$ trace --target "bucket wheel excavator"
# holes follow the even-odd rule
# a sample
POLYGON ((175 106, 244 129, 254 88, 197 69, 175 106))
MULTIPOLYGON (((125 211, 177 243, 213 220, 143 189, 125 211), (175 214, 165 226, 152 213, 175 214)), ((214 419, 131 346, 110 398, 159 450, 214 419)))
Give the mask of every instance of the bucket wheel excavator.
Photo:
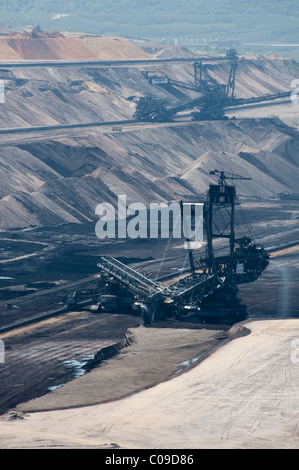
POLYGON ((154 281, 132 268, 111 257, 101 257, 97 265, 106 275, 106 280, 112 287, 116 285, 125 293, 129 293, 134 296, 135 303, 139 305, 140 313, 146 324, 167 318, 175 318, 180 320, 196 322, 225 323, 232 324, 247 318, 247 310, 238 297, 238 285, 256 281, 266 268, 269 262, 269 256, 264 248, 253 243, 250 237, 246 236, 237 239, 235 232, 236 187, 228 182, 232 180, 247 180, 252 179, 238 175, 226 173, 218 170, 213 170, 209 174, 218 176, 217 184, 211 183, 208 191, 207 200, 203 203, 204 255, 198 259, 194 255, 195 250, 189 249, 189 269, 180 276, 175 282, 164 284, 160 281, 154 281))
MULTIPOLYGON (((204 226, 206 234, 206 256, 201 258, 198 263, 199 269, 195 270, 195 258, 193 253, 189 253, 189 258, 193 260, 190 264, 191 274, 196 277, 206 275, 214 279, 213 291, 207 295, 197 294, 195 285, 190 291, 189 304, 181 305, 180 314, 190 315, 191 311, 197 320, 233 323, 247 318, 247 310, 246 305, 242 305, 238 296, 238 285, 255 281, 262 273, 269 263, 269 256, 264 248, 253 243, 250 237, 246 236, 237 239, 235 232, 236 187, 232 184, 228 184, 228 180, 250 180, 251 178, 216 170, 212 170, 209 174, 218 176, 218 184, 210 184, 207 200, 204 205, 204 226)), ((184 303, 188 299, 185 295, 184 303)))

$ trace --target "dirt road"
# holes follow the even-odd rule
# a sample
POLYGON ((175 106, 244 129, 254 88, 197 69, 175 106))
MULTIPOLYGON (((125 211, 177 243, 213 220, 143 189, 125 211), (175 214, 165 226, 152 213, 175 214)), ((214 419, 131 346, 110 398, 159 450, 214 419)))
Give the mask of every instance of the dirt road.
POLYGON ((115 443, 124 448, 252 448, 297 448, 299 431, 298 414, 299 355, 296 346, 299 336, 299 319, 294 319, 280 320, 265 320, 250 322, 246 325, 251 330, 250 334, 230 342, 218 349, 209 357, 188 372, 147 390, 121 400, 99 405, 67 410, 32 413, 19 420, 11 420, 9 415, 0 420, 0 440, 2 448, 46 448, 52 446, 76 448, 109 448, 115 443))

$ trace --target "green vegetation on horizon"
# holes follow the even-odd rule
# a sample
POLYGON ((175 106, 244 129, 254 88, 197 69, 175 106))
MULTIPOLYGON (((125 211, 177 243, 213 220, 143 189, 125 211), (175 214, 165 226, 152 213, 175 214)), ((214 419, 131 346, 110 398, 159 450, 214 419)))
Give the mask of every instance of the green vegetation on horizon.
POLYGON ((299 42, 298 34, 299 2, 292 0, 167 0, 161 2, 156 0, 1 0, 0 22, 18 27, 27 27, 31 25, 39 24, 42 29, 51 29, 75 31, 82 31, 92 33, 130 37, 146 37, 154 39, 171 38, 188 38, 251 41, 256 42, 281 42, 286 43, 299 42), (55 15, 67 15, 54 20, 55 15))

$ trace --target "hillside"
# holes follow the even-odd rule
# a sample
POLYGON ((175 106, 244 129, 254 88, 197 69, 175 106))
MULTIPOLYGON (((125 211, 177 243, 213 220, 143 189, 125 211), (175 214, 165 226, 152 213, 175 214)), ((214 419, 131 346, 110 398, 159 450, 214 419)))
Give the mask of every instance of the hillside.
POLYGON ((63 35, 53 30, 52 34, 46 33, 27 33, 4 35, 0 36, 0 60, 103 60, 144 59, 148 55, 127 39, 114 37, 99 37, 77 36, 76 35, 68 36, 63 35))
MULTIPOLYGON (((153 74, 192 84, 194 79, 193 64, 174 64, 122 67, 79 67, 57 68, 45 67, 0 69, 0 79, 5 80, 5 103, 0 106, 0 128, 12 127, 66 124, 125 119, 130 119, 134 113, 138 97, 150 94, 166 100, 168 105, 175 105, 199 96, 194 91, 172 86, 156 87, 144 82, 141 71, 148 70, 153 74)), ((291 61, 260 59, 256 60, 240 60, 237 68, 235 96, 245 98, 290 90, 290 82, 297 77, 298 71, 291 61)), ((229 74, 229 64, 219 62, 207 66, 203 77, 223 83, 227 82, 229 74)), ((127 56, 136 57, 135 46, 128 45, 127 56)), ((136 47, 140 57, 142 52, 136 47)))
MULTIPOLYGON (((220 167, 227 171, 250 176, 252 181, 243 183, 240 189, 241 196, 256 200, 260 200, 298 193, 299 164, 298 159, 298 132, 277 120, 255 118, 230 121, 124 126, 121 132, 115 132, 112 127, 77 129, 52 133, 2 136, 0 160, 0 205, 2 229, 36 227, 72 222, 81 223, 95 220, 94 210, 97 204, 104 201, 116 204, 118 194, 126 194, 129 202, 161 202, 193 197, 204 192, 210 181, 209 170, 220 167)), ((142 80, 141 68, 130 66, 118 68, 64 68, 38 67, 22 69, 14 68, 1 72, 6 81, 6 102, 0 106, 1 127, 63 124, 128 119, 132 118, 136 105, 134 97, 152 93, 174 104, 195 96, 195 92, 171 87, 153 87, 142 80)), ((280 60, 259 59, 255 61, 239 61, 235 96, 246 97, 289 90, 291 64, 280 60)), ((187 82, 192 82, 193 65, 163 64, 149 68, 153 72, 187 82)), ((205 72, 222 83, 227 81, 228 65, 217 63, 208 67, 205 72)), ((291 107, 290 116, 297 110, 291 107)))

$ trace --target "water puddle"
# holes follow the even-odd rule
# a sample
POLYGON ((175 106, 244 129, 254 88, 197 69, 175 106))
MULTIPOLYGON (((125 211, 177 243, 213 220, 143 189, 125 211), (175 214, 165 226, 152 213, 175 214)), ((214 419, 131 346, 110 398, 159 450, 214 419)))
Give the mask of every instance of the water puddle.
POLYGON ((94 358, 94 354, 89 354, 91 355, 81 355, 79 360, 67 360, 63 361, 63 364, 68 368, 73 369, 74 377, 75 378, 79 377, 85 374, 87 372, 84 368, 88 361, 94 358))
MULTIPOLYGON (((84 354, 86 355, 81 355, 79 359, 72 359, 63 361, 64 366, 69 369, 73 369, 73 378, 77 378, 85 374, 86 373, 86 369, 84 367, 90 360, 94 359, 95 355, 93 354, 84 354)), ((56 385, 48 387, 48 391, 53 391, 63 386, 65 384, 58 384, 60 385, 56 385)))
POLYGON ((201 353, 197 356, 189 360, 184 361, 180 363, 176 364, 176 366, 182 366, 173 373, 177 374, 187 369, 201 358, 214 348, 214 346, 213 346, 209 348, 208 348, 201 353))
POLYGON ((175 371, 175 374, 179 373, 185 370, 190 367, 190 366, 196 362, 202 357, 204 353, 202 353, 197 356, 189 360, 181 362, 181 363, 176 364, 176 366, 181 366, 180 368, 175 371))
POLYGON ((48 387, 48 391, 53 391, 58 388, 62 387, 64 384, 59 384, 59 385, 48 387))

